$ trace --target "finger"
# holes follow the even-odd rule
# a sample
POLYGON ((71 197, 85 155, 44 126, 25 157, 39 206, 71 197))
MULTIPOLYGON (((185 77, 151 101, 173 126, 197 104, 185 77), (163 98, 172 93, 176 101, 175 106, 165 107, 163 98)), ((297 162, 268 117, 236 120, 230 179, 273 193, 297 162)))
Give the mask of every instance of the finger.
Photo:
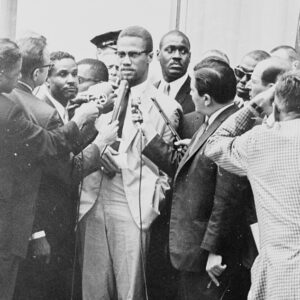
POLYGON ((118 167, 115 163, 116 162, 111 161, 111 159, 105 156, 105 153, 103 157, 102 156, 102 160, 101 162, 102 166, 106 171, 111 172, 119 172, 119 168, 118 167))
POLYGON ((47 256, 46 254, 46 258, 45 263, 48 264, 50 263, 50 257, 51 257, 49 253, 47 256))
POLYGON ((118 151, 115 150, 111 147, 107 147, 107 151, 105 153, 109 155, 111 157, 114 155, 118 155, 119 154, 118 151))
POLYGON ((208 273, 208 274, 211 279, 215 284, 218 288, 219 286, 219 282, 215 276, 214 277, 214 273, 213 275, 209 270, 208 273))

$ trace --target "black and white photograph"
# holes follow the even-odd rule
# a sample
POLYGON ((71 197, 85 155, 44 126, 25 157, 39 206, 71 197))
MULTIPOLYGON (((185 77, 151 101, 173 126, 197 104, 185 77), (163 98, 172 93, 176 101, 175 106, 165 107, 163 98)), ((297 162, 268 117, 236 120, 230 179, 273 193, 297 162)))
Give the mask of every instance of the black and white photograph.
POLYGON ((0 300, 300 300, 300 0, 0 0, 0 300))

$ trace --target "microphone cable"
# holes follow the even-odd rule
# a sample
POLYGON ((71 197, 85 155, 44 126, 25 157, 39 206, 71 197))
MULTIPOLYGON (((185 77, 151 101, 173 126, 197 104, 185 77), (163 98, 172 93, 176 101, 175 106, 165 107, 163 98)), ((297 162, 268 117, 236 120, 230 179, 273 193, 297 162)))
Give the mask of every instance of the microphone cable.
MULTIPOLYGON (((83 185, 83 172, 84 160, 83 151, 81 151, 80 154, 80 166, 79 164, 80 172, 80 176, 79 189, 78 198, 76 202, 76 210, 75 225, 74 230, 75 234, 74 251, 72 267, 72 271, 71 288, 70 300, 73 300, 74 295, 75 283, 76 263, 77 254, 78 250, 78 242, 79 238, 78 235, 80 234, 79 227, 79 219, 80 201, 82 193, 83 185), (76 229, 77 227, 77 231, 76 233, 76 229)), ((72 174, 74 170, 74 167, 75 155, 72 160, 72 174)))
POLYGON ((144 256, 145 253, 143 245, 143 236, 142 217, 141 198, 141 194, 142 174, 142 161, 143 163, 142 156, 143 144, 142 137, 143 135, 141 127, 139 125, 138 132, 139 130, 140 142, 140 165, 139 184, 138 196, 139 210, 140 232, 140 246, 141 264, 143 277, 144 281, 145 293, 145 299, 147 300, 149 299, 148 294, 148 288, 146 274, 146 270, 145 261, 144 259, 146 255, 144 256))

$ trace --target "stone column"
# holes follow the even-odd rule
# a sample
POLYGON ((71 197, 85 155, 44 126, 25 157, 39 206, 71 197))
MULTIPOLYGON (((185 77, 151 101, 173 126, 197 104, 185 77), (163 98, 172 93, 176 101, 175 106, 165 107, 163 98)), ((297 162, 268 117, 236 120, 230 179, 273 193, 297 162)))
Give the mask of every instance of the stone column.
POLYGON ((6 38, 15 39, 16 31, 17 10, 17 6, 18 0, 0 0, 0 38, 6 38))

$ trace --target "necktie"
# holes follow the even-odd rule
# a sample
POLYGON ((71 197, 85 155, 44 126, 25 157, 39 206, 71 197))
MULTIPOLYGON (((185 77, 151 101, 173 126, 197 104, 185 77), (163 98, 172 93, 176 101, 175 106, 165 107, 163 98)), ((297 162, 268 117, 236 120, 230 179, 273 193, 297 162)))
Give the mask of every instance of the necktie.
MULTIPOLYGON (((129 91, 131 90, 128 90, 124 99, 122 103, 121 102, 120 110, 118 118, 119 121, 118 136, 120 138, 122 137, 122 133, 127 109, 129 97, 129 91)), ((110 146, 117 151, 118 151, 120 143, 120 141, 116 141, 110 146)))
POLYGON ((198 144, 198 141, 200 138, 205 132, 208 126, 208 119, 205 120, 205 121, 200 127, 196 133, 195 139, 193 141, 189 148, 188 152, 189 156, 195 149, 198 144))
POLYGON ((163 93, 166 95, 169 95, 170 93, 170 85, 171 84, 167 83, 166 84, 164 87, 163 93))

